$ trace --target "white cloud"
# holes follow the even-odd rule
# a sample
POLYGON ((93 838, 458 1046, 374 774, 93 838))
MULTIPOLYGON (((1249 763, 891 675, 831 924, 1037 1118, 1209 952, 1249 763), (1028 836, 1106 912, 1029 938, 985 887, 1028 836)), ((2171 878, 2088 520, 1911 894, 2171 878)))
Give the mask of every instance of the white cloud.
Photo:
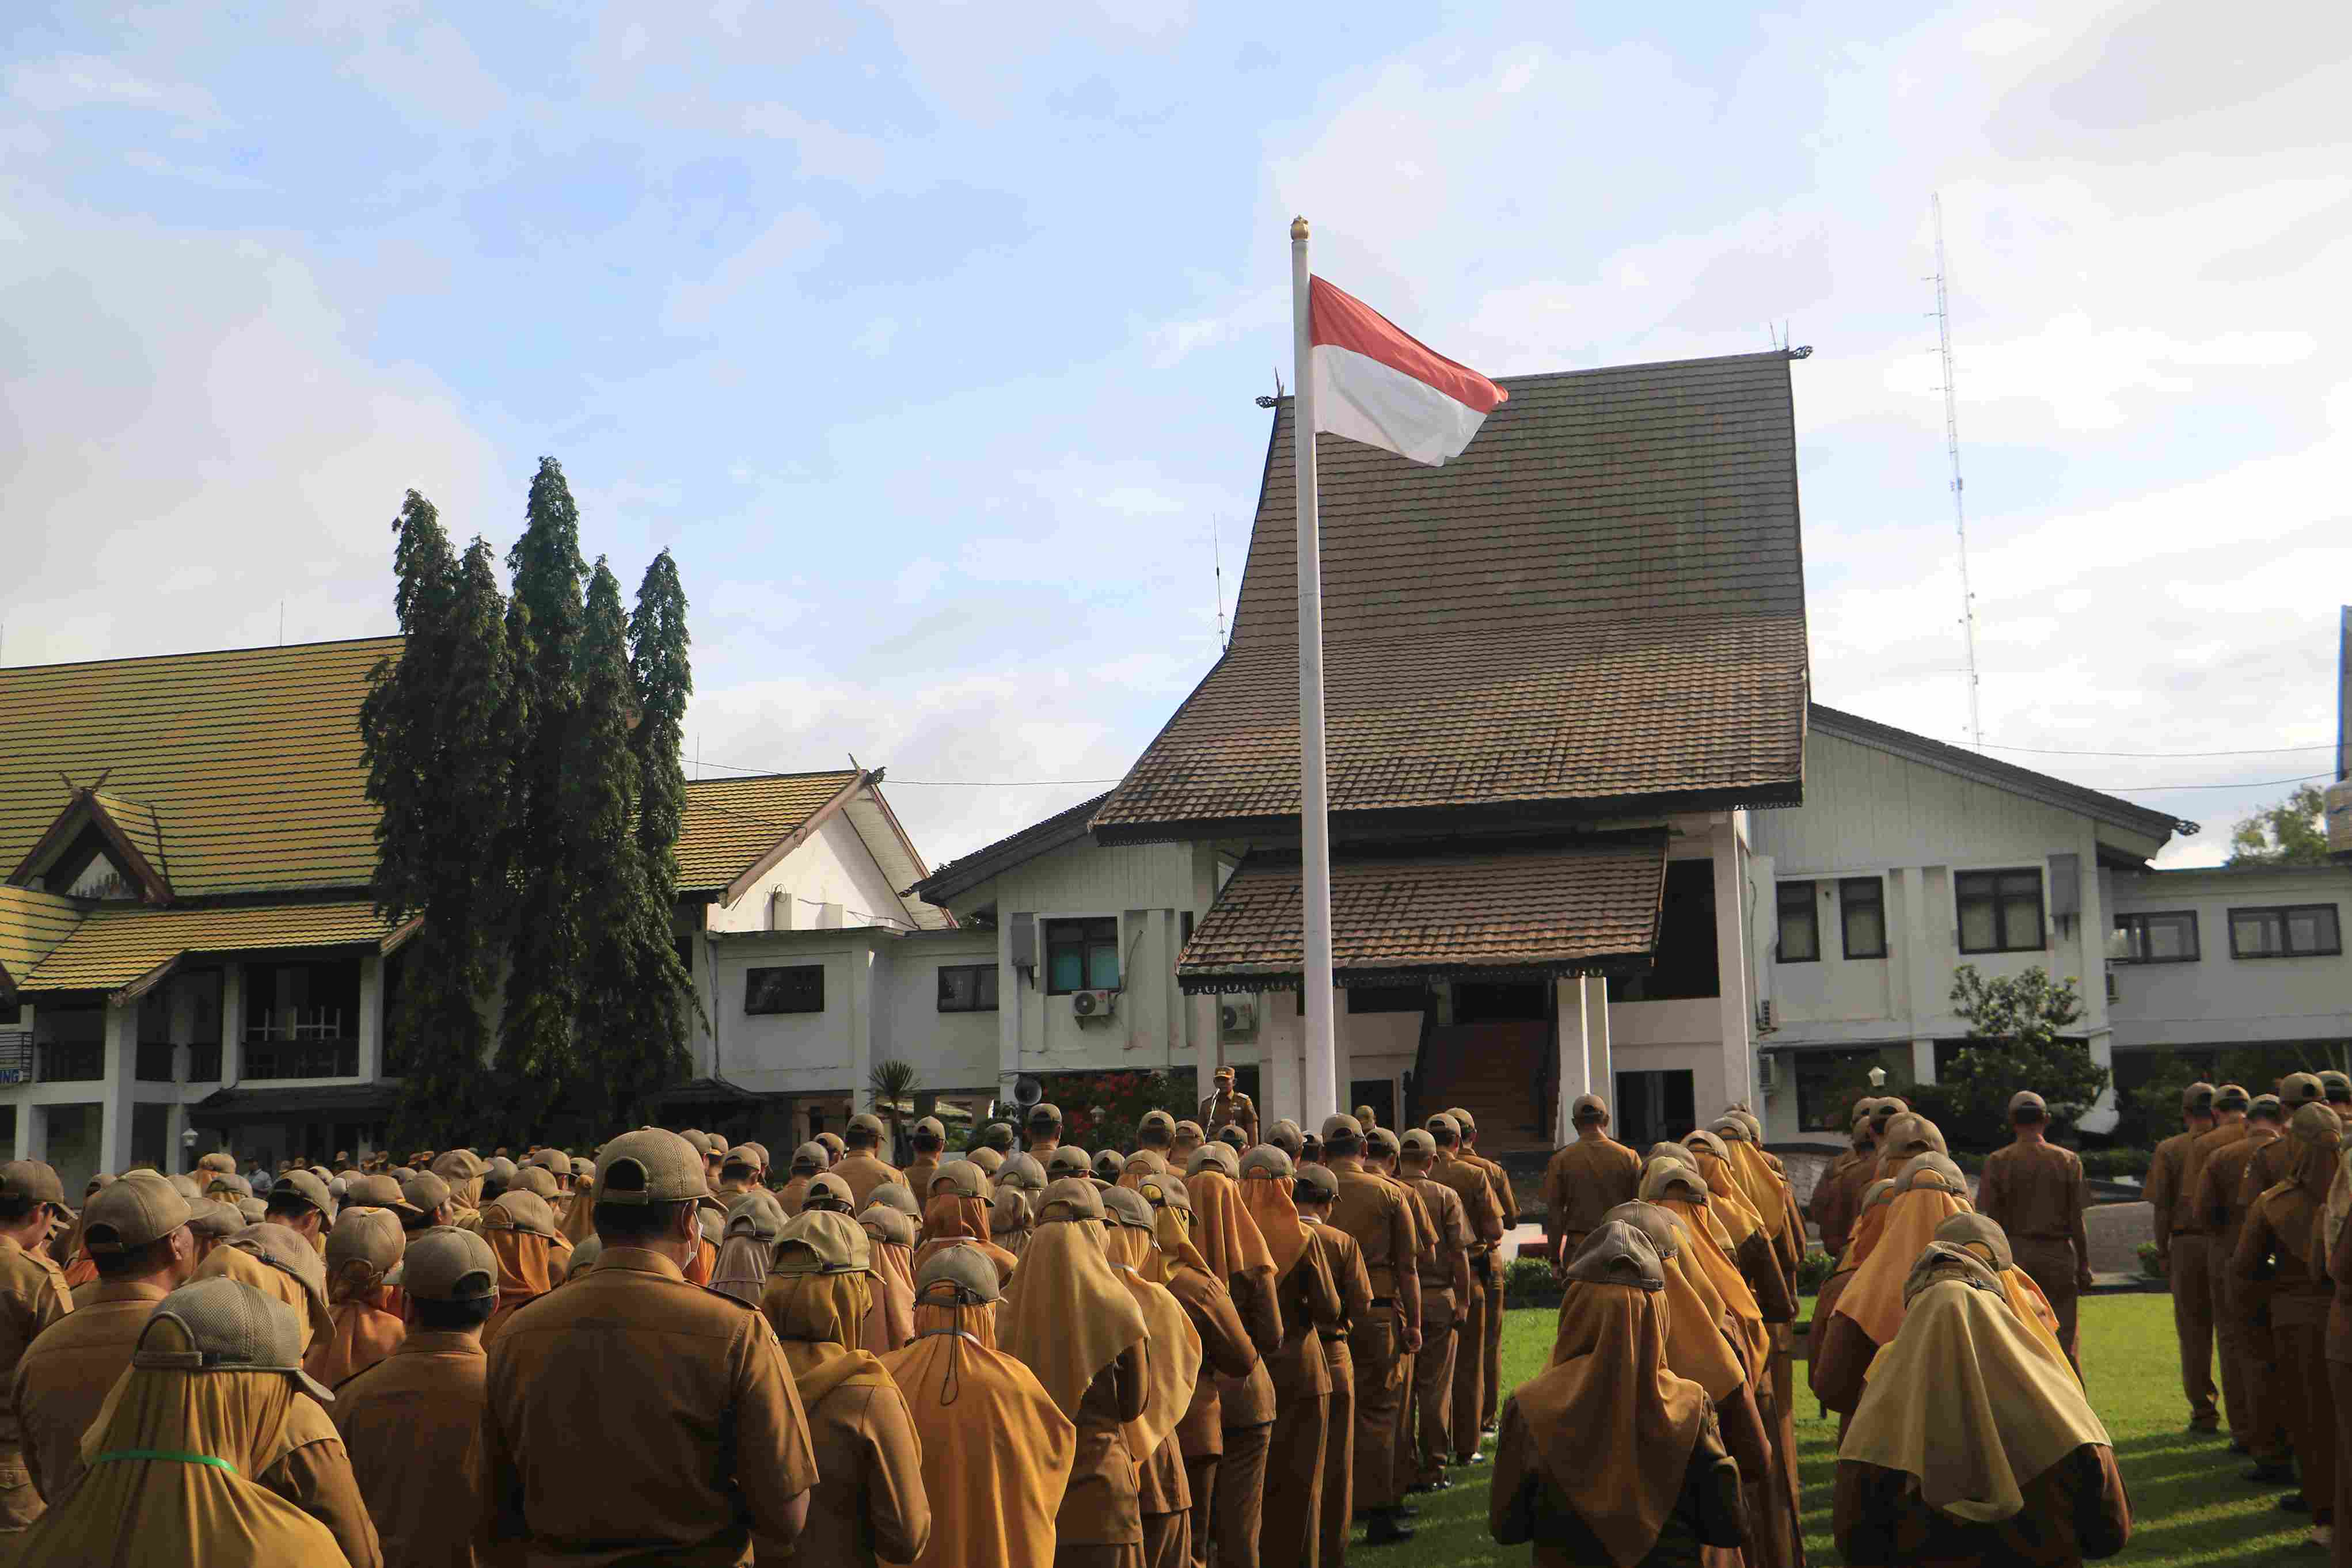
POLYGON ((760 286, 781 287, 792 277, 815 265, 837 238, 839 230, 812 209, 803 206, 782 213, 747 244, 720 261, 703 279, 673 284, 664 308, 663 323, 672 330, 693 332, 709 329, 717 316, 760 286))
POLYGON ((113 107, 146 110, 205 126, 224 123, 211 95, 192 84, 155 81, 135 74, 113 59, 77 53, 19 64, 9 71, 10 94, 37 112, 55 113, 92 107, 113 107))
POLYGON ((748 132, 793 143, 799 157, 799 171, 803 176, 837 181, 861 190, 870 190, 881 182, 888 165, 887 151, 884 141, 809 119, 787 104, 772 101, 747 106, 741 116, 742 128, 748 132))

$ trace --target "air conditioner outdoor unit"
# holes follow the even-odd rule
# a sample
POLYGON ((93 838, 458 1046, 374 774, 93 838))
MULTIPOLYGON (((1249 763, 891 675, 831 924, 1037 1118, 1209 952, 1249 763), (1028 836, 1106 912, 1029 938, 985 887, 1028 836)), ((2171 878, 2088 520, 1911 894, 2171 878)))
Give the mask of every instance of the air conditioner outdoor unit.
POLYGON ((1758 1082, 1760 1092, 1769 1094, 1777 1092, 1780 1087, 1781 1072, 1780 1058, 1776 1054, 1763 1053, 1758 1057, 1758 1082))
POLYGON ((1257 1005, 1255 998, 1235 998, 1223 1000, 1220 1005, 1220 1026, 1223 1032, 1228 1034, 1253 1034, 1257 1028, 1257 1005))
POLYGON ((1074 1016, 1080 1020, 1110 1018, 1115 1012, 1117 992, 1109 990, 1078 990, 1071 993, 1071 1001, 1074 1016))
POLYGON ((2120 1002, 2121 998, 2118 975, 2111 969, 2105 972, 2105 986, 2106 1001, 2112 1005, 2120 1002))
POLYGON ((1776 1001, 1772 998, 1767 998, 1758 1000, 1756 1028, 1758 1033, 1769 1033, 1776 1031, 1778 1027, 1776 1001))

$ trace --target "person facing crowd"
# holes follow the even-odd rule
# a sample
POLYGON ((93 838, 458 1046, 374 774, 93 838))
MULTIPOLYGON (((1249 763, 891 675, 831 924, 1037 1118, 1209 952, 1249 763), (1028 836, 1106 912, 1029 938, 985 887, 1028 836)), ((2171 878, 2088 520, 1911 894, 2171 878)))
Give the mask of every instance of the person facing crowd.
POLYGON ((1258 1140, 1259 1114, 1251 1096, 1237 1090, 1235 1069, 1222 1064, 1213 1071, 1213 1092, 1199 1103, 1196 1119, 1203 1128, 1222 1128, 1229 1124, 1241 1128, 1245 1142, 1253 1145, 1258 1140))

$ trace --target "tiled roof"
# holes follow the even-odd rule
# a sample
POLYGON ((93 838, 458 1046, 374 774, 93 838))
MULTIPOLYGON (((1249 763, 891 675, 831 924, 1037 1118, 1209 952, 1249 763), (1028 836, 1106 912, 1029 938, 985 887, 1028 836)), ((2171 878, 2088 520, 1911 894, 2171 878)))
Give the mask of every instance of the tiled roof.
POLYGON ((126 985, 182 954, 344 946, 380 944, 394 928, 363 901, 202 908, 101 907, 94 910, 26 977, 19 977, 19 989, 33 992, 114 989, 126 985))
POLYGON ((107 810, 184 897, 247 891, 366 886, 373 873, 375 810, 367 801, 357 719, 371 668, 402 645, 395 637, 0 670, 0 869, 15 865, 42 839, 70 799, 68 783, 87 788, 103 776, 107 810))
MULTIPOLYGON (((1331 870, 1335 973, 1342 982, 1438 977, 1532 968, 1568 974, 1643 967, 1655 942, 1665 862, 1663 835, 1562 846, 1497 846, 1467 854, 1339 856, 1331 870)), ((1235 871, 1179 956, 1178 976, 1185 990, 1253 990, 1297 985, 1304 967, 1300 865, 1296 852, 1257 851, 1235 871)))
POLYGON ((789 837, 861 776, 856 769, 688 781, 683 826, 677 847, 681 893, 722 892, 783 839, 789 837))
POLYGON ((944 865, 906 891, 929 903, 939 904, 1003 872, 1048 852, 1086 839, 1090 820, 1108 796, 1108 791, 1075 805, 944 865))
MULTIPOLYGON (((1790 384, 1786 356, 1771 354, 1507 379, 1511 395, 1460 458, 1433 469, 1328 435, 1318 441, 1323 555, 1326 699, 1334 824, 1354 814, 1430 810, 1577 818, 1658 805, 1790 804, 1801 800, 1807 664, 1790 384)), ((1258 831, 1297 813, 1293 409, 1278 406, 1231 647, 1095 817, 1094 831, 1106 842, 1205 835, 1222 827, 1258 831)))
POLYGON ((68 936, 82 919, 82 906, 61 896, 0 883, 0 993, 27 977, 44 956, 68 936))

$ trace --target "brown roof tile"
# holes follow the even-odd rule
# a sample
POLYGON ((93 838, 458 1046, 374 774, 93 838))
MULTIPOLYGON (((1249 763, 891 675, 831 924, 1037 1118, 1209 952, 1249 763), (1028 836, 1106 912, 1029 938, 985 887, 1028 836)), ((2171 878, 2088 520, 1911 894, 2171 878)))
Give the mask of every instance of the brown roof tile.
MULTIPOLYGON (((1374 448, 1325 435, 1318 442, 1324 573, 1326 700, 1334 825, 1415 809, 1586 817, 1659 805, 1787 804, 1801 799, 1808 670, 1789 361, 1771 354, 1507 379, 1511 395, 1459 459, 1424 468, 1374 448)), ((1097 836, 1112 842, 1271 827, 1298 811, 1292 405, 1279 406, 1231 647, 1095 817, 1097 836)))
MULTIPOLYGON (((1332 910, 1336 975, 1344 984, 1534 969, 1570 973, 1643 967, 1655 942, 1664 867, 1664 836, 1645 836, 1563 846, 1506 846, 1454 855, 1341 855, 1333 865, 1332 910)), ((1178 978, 1187 991, 1265 989, 1297 985, 1303 969, 1300 865, 1296 852, 1262 851, 1252 853, 1230 879, 1178 958, 1178 978)))
POLYGON ((215 953, 380 944, 395 929, 367 903, 344 902, 200 908, 100 907, 90 912, 74 931, 43 957, 28 977, 20 977, 20 989, 36 992, 110 989, 125 985, 185 952, 215 953))
POLYGON ((0 883, 0 994, 26 978, 43 957, 71 935, 83 917, 82 905, 61 896, 0 883))
POLYGON ((684 821, 676 851, 682 893, 723 892, 771 850, 861 777, 854 768, 822 772, 688 781, 684 821))

